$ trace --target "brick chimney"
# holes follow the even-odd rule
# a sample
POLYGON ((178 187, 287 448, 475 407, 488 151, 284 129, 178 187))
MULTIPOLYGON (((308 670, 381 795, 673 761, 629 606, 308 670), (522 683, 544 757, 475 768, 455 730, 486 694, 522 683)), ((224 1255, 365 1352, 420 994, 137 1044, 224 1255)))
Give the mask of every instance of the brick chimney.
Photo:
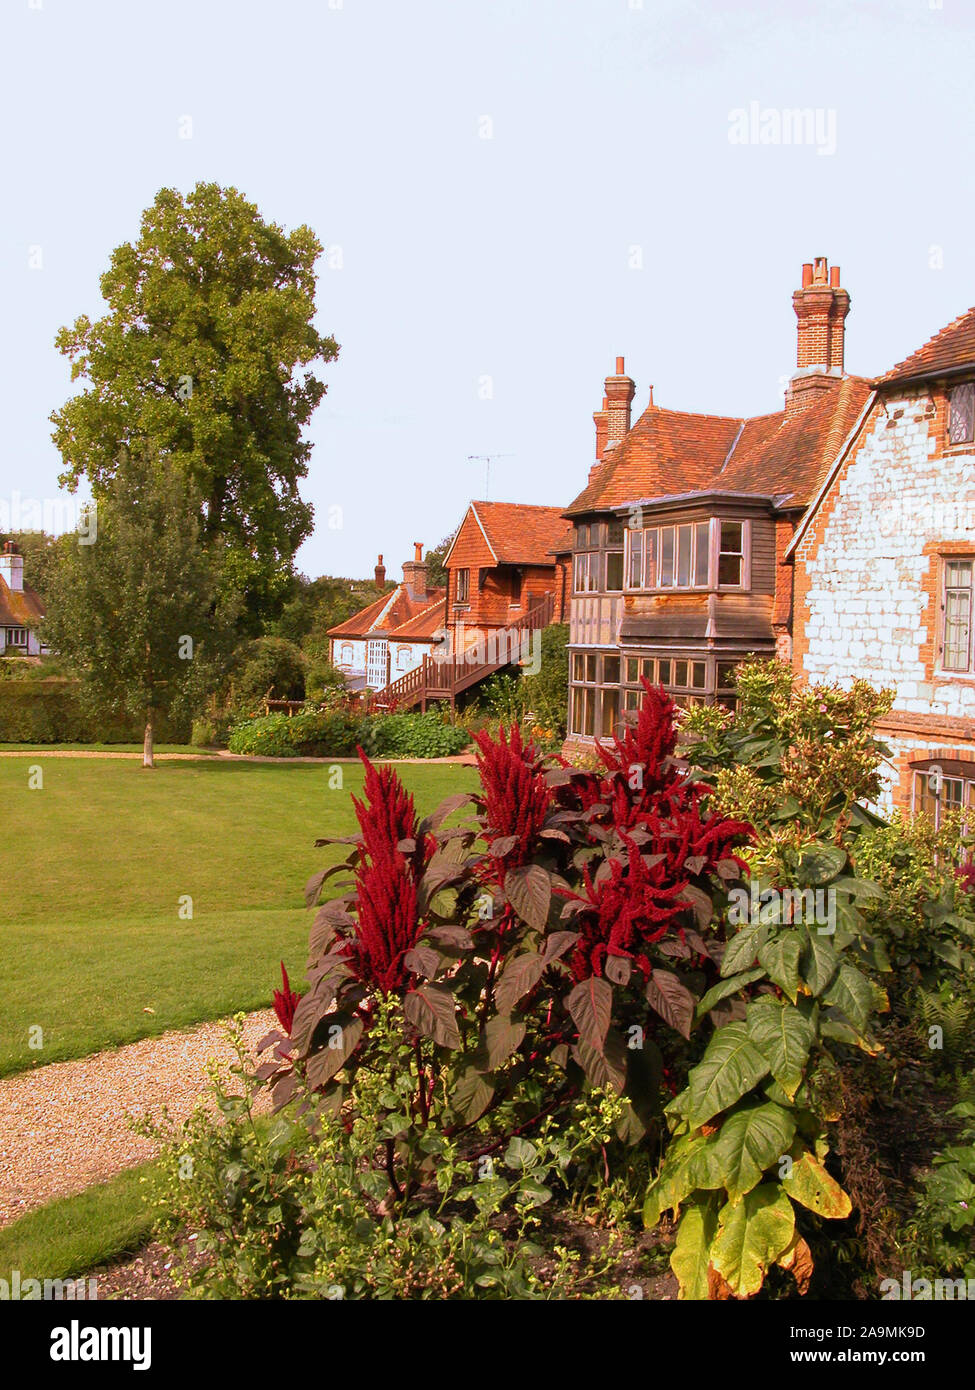
POLYGON ((607 437, 608 417, 608 398, 603 396, 601 408, 593 413, 596 435, 596 449, 595 454, 597 466, 602 459, 607 437))
POLYGON ((605 383, 606 415, 606 437, 603 449, 604 453, 622 442, 630 430, 631 418, 631 406, 635 392, 635 382, 625 374, 624 358, 620 355, 616 360, 616 373, 606 378, 605 383))
POLYGON ((7 541, 0 556, 0 576, 11 591, 23 591, 23 558, 14 542, 7 541))
POLYGON ((413 561, 404 563, 403 568, 403 581, 406 586, 409 597, 415 600, 424 600, 427 596, 427 565, 422 556, 423 547, 422 542, 414 542, 415 552, 413 561))
POLYGON ((798 322, 796 372, 791 379, 786 395, 786 414, 792 414, 814 401, 821 390, 828 389, 844 376, 844 343, 845 319, 850 307, 850 295, 840 285, 840 267, 829 268, 826 257, 817 257, 814 262, 802 265, 802 287, 793 293, 793 304, 798 322))
POLYGON ((386 573, 383 561, 383 554, 378 554, 377 563, 375 567, 375 585, 380 588, 384 586, 386 573))

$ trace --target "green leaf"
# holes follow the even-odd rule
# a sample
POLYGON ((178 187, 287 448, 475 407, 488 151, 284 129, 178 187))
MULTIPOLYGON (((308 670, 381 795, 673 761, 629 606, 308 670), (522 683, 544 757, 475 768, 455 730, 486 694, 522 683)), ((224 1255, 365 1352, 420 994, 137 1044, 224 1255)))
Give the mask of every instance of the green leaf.
POLYGON ((518 1169, 524 1169, 530 1167, 538 1157, 538 1151, 533 1143, 517 1135, 511 1139, 504 1154, 504 1162, 507 1167, 518 1169))
POLYGON ((525 867, 509 870, 506 875, 504 886, 505 895, 519 917, 534 930, 544 930, 547 921, 552 895, 551 881, 547 872, 538 865, 529 865, 525 867))
POLYGON ((818 934, 815 930, 807 930, 801 961, 801 971, 804 982, 813 996, 820 996, 833 980, 840 963, 840 958, 828 937, 818 934))
POLYGON ((598 1051, 602 1051, 609 1026, 612 1010, 613 991, 609 983, 600 977, 592 976, 587 979, 580 981, 566 997, 564 1002, 578 1029, 580 1039, 598 1051))
POLYGON ((698 1018, 703 1017, 718 1003, 723 999, 738 992, 743 986, 766 976, 765 968, 757 967, 718 982, 715 986, 704 995, 697 1005, 696 1013, 698 1018))
POLYGON ((749 1036, 769 1063, 772 1074, 792 1100, 802 1080, 810 1049, 815 1039, 815 1028, 795 1007, 767 994, 758 999, 750 1002, 747 1009, 746 1024, 749 1036))
POLYGON ((730 1202, 719 1211, 717 1233, 711 1246, 711 1263, 738 1298, 750 1297, 761 1289, 767 1269, 782 1255, 792 1241, 795 1228, 795 1218, 792 1203, 777 1184, 765 1184, 750 1191, 739 1203, 730 1202))
POLYGON ((771 1070, 768 1061, 750 1040, 745 1023, 736 1022, 719 1029, 711 1039, 703 1058, 692 1070, 689 1077, 688 1121, 692 1128, 697 1128, 717 1113, 733 1104, 755 1086, 771 1070))
POLYGON ((770 936, 770 928, 763 923, 753 922, 743 926, 729 942, 721 964, 721 976, 729 976, 752 967, 760 951, 770 936))
POLYGON ((872 1013, 878 1006, 878 995, 882 994, 867 977, 847 960, 843 960, 831 985, 823 995, 823 1003, 838 1007, 861 1033, 866 1031, 872 1013))
POLYGON ((689 1204, 681 1217, 674 1249, 670 1261, 671 1268, 678 1280, 681 1300, 708 1300, 708 1270, 711 1246, 717 1230, 718 1200, 712 1196, 689 1204))
POLYGON ((789 1150, 797 1124, 788 1111, 770 1101, 735 1111, 724 1122, 709 1155, 710 1167, 721 1174, 730 1202, 737 1202, 757 1185, 766 1169, 789 1150))
POLYGON ((799 981, 799 964, 802 944, 798 933, 794 929, 786 928, 763 946, 758 953, 759 962, 765 969, 770 979, 781 988, 794 1003, 797 997, 799 981))
POLYGON ((839 875, 847 863, 847 852, 840 847, 833 845, 814 845, 806 848, 801 855, 797 871, 797 879, 800 886, 822 886, 829 883, 839 875))

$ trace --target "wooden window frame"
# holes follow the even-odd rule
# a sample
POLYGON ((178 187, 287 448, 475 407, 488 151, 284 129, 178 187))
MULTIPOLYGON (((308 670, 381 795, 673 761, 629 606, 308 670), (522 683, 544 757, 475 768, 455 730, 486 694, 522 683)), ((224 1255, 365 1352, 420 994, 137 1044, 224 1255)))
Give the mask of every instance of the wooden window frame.
POLYGON ((959 449, 970 448, 975 442, 975 380, 959 383, 948 390, 946 406, 945 437, 945 446, 950 449, 959 449), (963 391, 969 396, 969 433, 964 438, 952 439, 952 420, 955 398, 960 396, 963 391))
POLYGON ((940 622, 937 672, 950 677, 971 676, 975 673, 975 557, 970 554, 954 554, 947 550, 938 555, 939 567, 940 622), (948 641, 948 568, 950 564, 967 565, 969 571, 968 598, 968 634, 966 666, 949 666, 946 661, 948 641))
POLYGON ((687 593, 717 591, 748 592, 751 587, 751 523, 749 518, 712 517, 705 520, 699 519, 672 522, 639 528, 626 528, 624 532, 623 593, 687 593), (679 529, 688 526, 691 530, 691 547, 692 583, 685 585, 660 583, 661 556, 663 549, 663 535, 667 530, 673 533, 674 556, 673 561, 675 576, 679 560, 679 529), (720 550, 721 522, 739 524, 742 529, 742 582, 738 584, 720 584, 718 580, 721 554, 737 554, 720 550), (708 572, 704 582, 698 577, 698 529, 701 525, 708 528, 707 542, 708 572), (640 583, 631 583, 633 534, 639 534, 642 539, 642 552, 640 558, 640 583), (653 585, 647 584, 648 537, 652 537, 655 571, 653 585))
POLYGON ((470 604, 470 567, 456 569, 454 603, 459 604, 470 604))

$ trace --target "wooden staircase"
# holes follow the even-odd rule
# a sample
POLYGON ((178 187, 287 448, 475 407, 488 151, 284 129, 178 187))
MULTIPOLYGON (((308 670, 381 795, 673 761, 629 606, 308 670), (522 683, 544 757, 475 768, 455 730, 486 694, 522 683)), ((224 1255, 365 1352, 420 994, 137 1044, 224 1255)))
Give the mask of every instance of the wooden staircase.
POLYGON ((404 709, 419 704, 424 712, 429 701, 448 699, 453 707, 457 695, 517 659, 523 639, 529 634, 550 625, 554 615, 554 595, 549 594, 521 619, 500 631, 506 639, 497 659, 485 661, 467 660, 481 643, 475 642, 462 653, 443 659, 425 655, 420 666, 368 696, 368 708, 376 711, 395 708, 404 709))

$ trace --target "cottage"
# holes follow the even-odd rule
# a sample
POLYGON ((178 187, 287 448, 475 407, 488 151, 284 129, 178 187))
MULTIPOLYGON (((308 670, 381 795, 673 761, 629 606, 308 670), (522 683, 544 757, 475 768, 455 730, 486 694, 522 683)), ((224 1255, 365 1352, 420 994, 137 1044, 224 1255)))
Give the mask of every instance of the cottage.
POLYGON ((893 753, 886 775, 885 806, 930 811, 938 820, 945 808, 975 805, 975 666, 973 608, 975 556, 975 309, 970 309, 873 383, 859 420, 815 494, 785 555, 795 566, 795 668, 806 680, 848 683, 859 675, 875 685, 897 688, 892 712, 878 730, 893 753))
POLYGON ((850 296, 840 285, 839 269, 822 258, 803 267, 801 287, 792 296, 798 322, 797 365, 780 411, 757 417, 731 417, 666 410, 651 399, 635 425, 630 425, 635 386, 621 357, 606 382, 602 408, 595 413, 596 457, 587 485, 564 513, 574 527, 571 614, 569 744, 584 745, 613 733, 641 700, 641 676, 663 686, 681 707, 703 702, 734 703, 734 670, 748 656, 792 658, 792 568, 786 554, 794 533, 870 397, 870 382, 844 371, 844 327, 850 296))
POLYGON ((562 509, 558 507, 479 501, 470 503, 445 557, 444 565, 448 572, 447 617, 453 651, 461 653, 474 642, 487 642, 501 630, 513 629, 550 594, 553 601, 550 621, 563 622, 568 600, 568 565, 571 543, 562 509))
MULTIPOLYGON (((403 564, 403 581, 389 594, 383 596, 349 619, 329 630, 330 660, 344 675, 349 689, 377 691, 420 666, 424 658, 444 641, 445 589, 427 587, 428 566, 422 555, 422 543, 416 542, 414 560, 403 564)), ((380 554, 375 571, 377 588, 385 584, 385 569, 380 554)))
POLYGON ((41 642, 37 631, 45 613, 44 605, 36 591, 24 582, 24 560, 15 543, 7 541, 0 556, 0 654, 11 656, 39 656, 48 649, 41 642))

